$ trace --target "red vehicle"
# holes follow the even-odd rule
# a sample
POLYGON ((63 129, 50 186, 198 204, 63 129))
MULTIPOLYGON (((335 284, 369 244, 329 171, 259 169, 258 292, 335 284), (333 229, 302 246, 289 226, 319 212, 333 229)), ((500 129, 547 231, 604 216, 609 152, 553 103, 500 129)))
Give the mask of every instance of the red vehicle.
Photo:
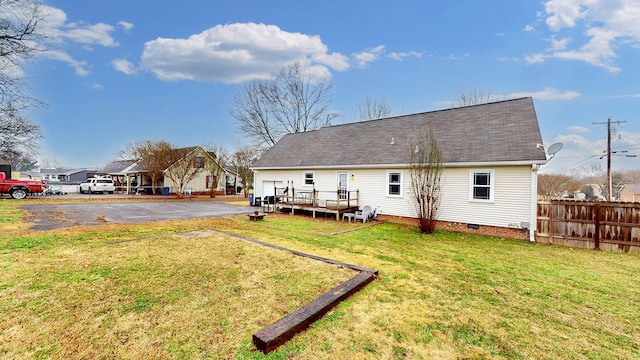
POLYGON ((0 172, 0 194, 4 194, 6 193, 10 194, 12 198, 17 199, 22 199, 33 193, 41 193, 47 187, 46 182, 38 180, 12 180, 6 179, 6 175, 4 172, 0 172))

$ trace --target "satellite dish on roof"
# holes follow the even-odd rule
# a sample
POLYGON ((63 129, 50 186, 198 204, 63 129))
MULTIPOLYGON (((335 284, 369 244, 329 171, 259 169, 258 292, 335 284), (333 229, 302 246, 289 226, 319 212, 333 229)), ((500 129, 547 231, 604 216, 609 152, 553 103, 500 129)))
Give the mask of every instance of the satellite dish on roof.
POLYGON ((563 144, 559 142, 555 143, 554 143, 548 147, 547 152, 547 153, 550 157, 550 159, 549 160, 555 156, 555 154, 561 150, 563 146, 563 144))
POLYGON ((548 150, 547 148, 547 153, 552 156, 562 149, 563 145, 563 143, 558 142, 549 146, 548 150))

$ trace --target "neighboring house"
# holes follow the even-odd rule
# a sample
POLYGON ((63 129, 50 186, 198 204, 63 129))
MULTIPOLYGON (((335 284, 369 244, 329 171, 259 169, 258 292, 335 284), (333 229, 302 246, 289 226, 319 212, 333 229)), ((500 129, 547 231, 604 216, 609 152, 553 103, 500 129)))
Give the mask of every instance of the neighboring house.
POLYGON ((84 168, 82 169, 40 169, 40 175, 42 180, 49 182, 81 182, 85 180, 93 174, 97 172, 97 169, 90 169, 84 168))
POLYGON ((136 171, 132 171, 137 164, 135 160, 117 160, 108 163, 101 169, 99 171, 96 175, 101 176, 107 176, 112 178, 116 187, 116 191, 121 192, 127 192, 127 181, 130 181, 129 191, 132 186, 137 186, 137 179, 135 176, 136 171))
MULTIPOLYGON (((101 170, 100 174, 111 176, 116 184, 116 186, 129 191, 140 189, 144 189, 145 192, 151 193, 152 181, 149 171, 134 160, 122 160, 109 163, 101 170)), ((183 190, 190 194, 198 193, 202 194, 209 193, 214 182, 210 169, 214 167, 219 167, 215 159, 214 154, 206 151, 199 146, 177 149, 185 153, 179 162, 186 159, 194 169, 200 169, 192 180, 185 184, 183 190)), ((238 181, 237 174, 223 167, 219 181, 214 191, 219 194, 235 195, 238 181)), ((175 163, 164 170, 165 175, 157 181, 156 185, 157 189, 168 188, 171 193, 177 192, 179 186, 172 181, 166 174, 175 163)))
MULTIPOLYGON (((350 192, 357 190, 358 206, 369 205, 384 217, 416 218, 409 169, 409 139, 418 129, 427 127, 433 131, 444 159, 444 169, 442 179, 442 193, 438 214, 439 226, 457 229, 478 229, 489 226, 496 233, 509 228, 530 227, 533 231, 536 222, 537 180, 538 167, 546 162, 546 155, 538 145, 542 140, 532 98, 523 98, 513 100, 326 127, 312 131, 286 135, 253 164, 255 175, 254 189, 256 198, 273 195, 275 186, 290 186, 298 190, 336 191, 341 188, 350 192)), ((535 239, 531 230, 529 239, 535 239)), ((319 207, 326 205, 319 201, 319 207)))
POLYGON ((624 185, 620 192, 620 201, 625 202, 640 202, 640 184, 627 184, 625 185, 624 185))

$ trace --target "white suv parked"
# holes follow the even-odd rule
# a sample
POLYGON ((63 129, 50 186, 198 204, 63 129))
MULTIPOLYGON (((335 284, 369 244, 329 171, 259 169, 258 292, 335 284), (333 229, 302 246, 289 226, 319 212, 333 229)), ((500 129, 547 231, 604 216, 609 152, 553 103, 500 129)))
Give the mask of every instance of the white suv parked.
POLYGON ((93 177, 95 178, 90 178, 80 184, 80 193, 90 193, 99 192, 103 193, 107 192, 113 194, 115 190, 115 186, 113 181, 111 178, 97 177, 93 177))

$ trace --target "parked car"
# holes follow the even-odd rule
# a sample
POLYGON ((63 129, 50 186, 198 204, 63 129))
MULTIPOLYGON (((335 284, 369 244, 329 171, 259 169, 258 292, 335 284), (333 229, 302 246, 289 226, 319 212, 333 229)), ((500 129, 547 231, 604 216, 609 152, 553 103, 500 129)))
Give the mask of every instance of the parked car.
POLYGON ((80 193, 94 193, 96 192, 113 194, 115 190, 115 186, 113 181, 111 178, 99 177, 93 177, 95 178, 90 178, 80 184, 79 189, 80 193))

